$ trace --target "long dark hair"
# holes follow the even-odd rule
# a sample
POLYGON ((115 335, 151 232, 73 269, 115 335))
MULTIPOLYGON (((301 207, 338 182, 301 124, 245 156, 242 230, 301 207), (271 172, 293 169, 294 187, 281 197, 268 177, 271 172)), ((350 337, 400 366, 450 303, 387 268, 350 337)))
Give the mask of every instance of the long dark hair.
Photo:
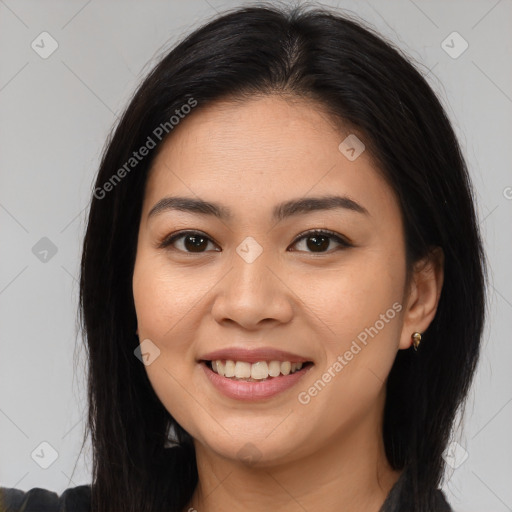
POLYGON ((170 51, 146 77, 108 140, 96 180, 83 247, 80 282, 80 319, 89 358, 88 391, 88 422, 93 448, 92 511, 99 512, 181 511, 188 502, 198 481, 196 462, 191 436, 170 416, 154 392, 142 363, 135 356, 137 324, 132 291, 132 278, 145 182, 155 155, 176 121, 176 111, 185 112, 184 105, 195 105, 195 110, 221 99, 242 99, 258 94, 289 94, 312 100, 344 125, 363 135, 367 148, 398 198, 404 220, 408 267, 434 247, 443 248, 445 277, 437 314, 424 336, 419 351, 400 350, 388 379, 383 434, 387 456, 392 468, 403 471, 400 501, 408 512, 432 510, 434 495, 445 469, 442 454, 448 442, 456 413, 463 407, 477 362, 485 310, 485 262, 468 172, 455 135, 440 102, 418 70, 399 51, 360 22, 323 8, 261 6, 232 9, 196 30, 170 51), (150 136, 155 146, 145 158, 132 162, 133 152, 147 144, 150 136))

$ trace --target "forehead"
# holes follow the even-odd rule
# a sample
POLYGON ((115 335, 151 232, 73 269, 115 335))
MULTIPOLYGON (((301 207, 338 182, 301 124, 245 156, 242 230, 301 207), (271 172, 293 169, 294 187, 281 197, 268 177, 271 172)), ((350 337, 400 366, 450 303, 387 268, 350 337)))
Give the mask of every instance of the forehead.
POLYGON ((310 101, 272 96, 263 96, 244 101, 228 101, 218 102, 197 110, 183 120, 162 146, 149 173, 145 199, 145 213, 166 194, 175 194, 200 197, 204 199, 224 198, 236 206, 255 206, 269 201, 280 202, 287 197, 314 196, 337 193, 351 196, 365 196, 370 203, 394 201, 393 192, 374 165, 368 152, 364 151, 354 160, 350 160, 340 149, 340 145, 351 132, 336 126, 320 106, 310 101))
MULTIPOLYGON (((301 99, 271 95, 254 97, 244 100, 215 102, 203 108, 199 106, 187 117, 183 120, 167 141, 166 148, 173 152, 201 142, 202 147, 197 147, 193 153, 185 155, 189 158, 222 158, 222 152, 229 151, 230 156, 263 161, 278 157, 295 160, 311 152, 317 152, 328 131, 337 140, 341 135, 318 104, 301 99)), ((337 146, 329 150, 337 151, 337 146)))

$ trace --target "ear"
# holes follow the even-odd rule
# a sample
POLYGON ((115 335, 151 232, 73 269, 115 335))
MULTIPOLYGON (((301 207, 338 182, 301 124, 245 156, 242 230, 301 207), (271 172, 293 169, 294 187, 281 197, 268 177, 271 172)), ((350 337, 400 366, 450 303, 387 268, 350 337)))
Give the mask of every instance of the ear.
POLYGON ((424 333, 435 316, 444 280, 444 253, 440 247, 436 247, 431 249, 427 256, 415 263, 404 303, 406 304, 403 317, 403 325, 400 340, 399 349, 407 349, 412 345, 412 341, 411 337, 414 332, 424 333))

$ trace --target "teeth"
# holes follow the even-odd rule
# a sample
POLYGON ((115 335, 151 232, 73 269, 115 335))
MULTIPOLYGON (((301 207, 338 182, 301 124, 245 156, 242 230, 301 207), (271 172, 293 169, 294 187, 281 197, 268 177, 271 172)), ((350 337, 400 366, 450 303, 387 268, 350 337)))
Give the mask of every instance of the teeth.
POLYGON ((268 362, 264 361, 260 361, 252 364, 247 362, 228 360, 211 361, 211 367, 214 372, 226 377, 230 378, 250 380, 254 381, 267 379, 269 377, 276 377, 282 374, 286 376, 299 370, 303 367, 303 363, 298 363, 287 361, 282 362, 274 360, 268 362))
POLYGON ((268 365, 268 372, 269 376, 274 377, 276 377, 280 375, 281 369, 281 365, 279 361, 271 361, 268 365))
POLYGON ((233 361, 229 360, 227 360, 225 364, 225 376, 228 377, 234 377, 235 375, 235 364, 233 361))
POLYGON ((264 362, 258 362, 251 365, 251 378, 256 380, 260 380, 265 379, 267 378, 269 374, 268 371, 268 367, 267 363, 263 361, 264 362))
POLYGON ((235 365, 235 377, 240 379, 243 378, 250 378, 251 376, 251 365, 250 363, 237 361, 235 365))

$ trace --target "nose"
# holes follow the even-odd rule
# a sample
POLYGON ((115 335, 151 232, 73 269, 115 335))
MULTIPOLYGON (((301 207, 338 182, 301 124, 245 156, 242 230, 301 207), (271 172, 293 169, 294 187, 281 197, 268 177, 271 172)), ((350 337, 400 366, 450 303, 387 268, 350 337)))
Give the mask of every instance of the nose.
POLYGON ((273 325, 285 324, 291 321, 293 314, 293 294, 283 281, 282 271, 266 256, 264 251, 258 258, 251 262, 245 260, 237 254, 234 255, 231 269, 216 287, 217 292, 212 309, 212 315, 217 322, 223 324, 235 323, 247 330, 256 330, 261 328, 264 324, 273 325))

